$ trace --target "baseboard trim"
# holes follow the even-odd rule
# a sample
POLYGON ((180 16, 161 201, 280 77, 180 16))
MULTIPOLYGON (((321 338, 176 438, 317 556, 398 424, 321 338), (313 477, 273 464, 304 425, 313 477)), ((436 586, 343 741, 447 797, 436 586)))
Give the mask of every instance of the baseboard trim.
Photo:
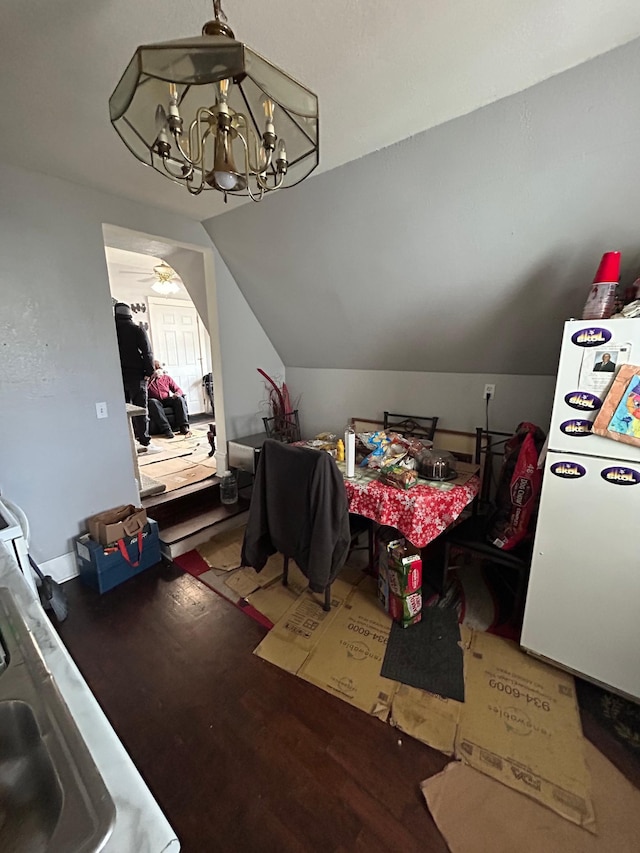
POLYGON ((79 575, 79 573, 74 552, 69 552, 59 556, 38 565, 44 575, 50 575, 55 582, 62 583, 79 575))

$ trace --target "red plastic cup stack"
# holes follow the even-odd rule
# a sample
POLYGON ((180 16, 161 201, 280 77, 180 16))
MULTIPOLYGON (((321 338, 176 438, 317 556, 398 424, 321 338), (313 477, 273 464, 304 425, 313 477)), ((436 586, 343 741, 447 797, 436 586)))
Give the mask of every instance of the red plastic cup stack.
POLYGON ((612 315, 614 308, 616 291, 620 274, 620 265, 621 253, 617 251, 611 251, 603 254, 586 302, 583 312, 582 319, 587 320, 597 320, 608 319, 612 315))

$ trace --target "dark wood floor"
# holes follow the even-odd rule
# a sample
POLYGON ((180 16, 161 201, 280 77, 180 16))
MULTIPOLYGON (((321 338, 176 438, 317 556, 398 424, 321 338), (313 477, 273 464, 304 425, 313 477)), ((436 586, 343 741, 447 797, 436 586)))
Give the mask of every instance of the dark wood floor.
MULTIPOLYGON (((178 836, 184 853, 219 851, 389 851, 446 853, 447 846, 433 823, 419 791, 419 781, 443 769, 448 759, 414 740, 399 736, 397 731, 252 655, 265 630, 195 579, 168 565, 146 572, 102 597, 73 580, 66 584, 71 614, 58 630, 87 681, 178 836)), ((610 757, 640 785, 640 770, 618 745, 610 743, 610 757)), ((586 720, 587 734, 599 744, 600 729, 586 720)))
POLYGON ((76 580, 66 583, 71 613, 59 631, 77 664, 180 839, 184 853, 216 851, 430 851, 444 853, 448 850, 430 817, 419 790, 419 781, 443 769, 447 758, 411 739, 400 737, 395 730, 252 655, 266 630, 193 578, 166 567, 159 576, 151 569, 101 598, 76 580))

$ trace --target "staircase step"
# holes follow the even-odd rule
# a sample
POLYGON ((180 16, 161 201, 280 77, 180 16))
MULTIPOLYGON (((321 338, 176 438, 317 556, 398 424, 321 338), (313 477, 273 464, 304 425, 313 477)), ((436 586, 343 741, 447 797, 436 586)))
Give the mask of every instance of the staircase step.
POLYGON ((217 489, 221 480, 214 474, 212 476, 204 480, 169 491, 147 497, 142 500, 142 506, 149 511, 153 512, 154 508, 168 504, 178 504, 184 500, 212 489, 217 489))
POLYGON ((221 505, 166 527, 159 532, 162 552, 170 559, 185 553, 210 539, 214 536, 227 530, 246 523, 248 516, 249 500, 240 496, 237 504, 230 506, 221 505))
POLYGON ((149 516, 158 523, 162 552, 169 558, 178 556, 194 548, 227 529, 246 523, 252 490, 252 478, 239 472, 239 494, 238 503, 231 505, 223 505, 220 500, 220 479, 216 476, 182 488, 146 498, 142 502, 149 516))

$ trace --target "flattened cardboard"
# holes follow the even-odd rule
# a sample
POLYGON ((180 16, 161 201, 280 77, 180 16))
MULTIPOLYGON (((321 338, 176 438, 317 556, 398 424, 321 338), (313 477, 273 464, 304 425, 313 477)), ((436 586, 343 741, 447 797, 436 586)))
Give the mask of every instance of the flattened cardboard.
POLYGON ((166 485, 166 491, 171 491, 209 478, 214 476, 214 471, 209 467, 197 464, 173 474, 160 477, 157 478, 166 485))
POLYGON ((591 743, 585 742, 585 758, 593 779, 593 801, 598 820, 598 836, 593 835, 561 818, 550 810, 469 767, 457 762, 449 764, 443 772, 424 781, 421 788, 431 814, 452 853, 494 853, 498 850, 530 853, 637 853, 640 836, 640 793, 591 743))
POLYGON ((391 723, 403 732, 447 755, 453 756, 456 735, 462 703, 401 684, 393 697, 391 723))
POLYGON ((255 654, 335 695, 370 714, 386 721, 397 683, 380 677, 380 668, 391 623, 390 618, 379 609, 370 579, 363 581, 357 588, 337 579, 332 586, 332 610, 326 614, 322 609, 320 596, 314 598, 308 590, 301 595, 258 646, 255 654))
POLYGON ((595 820, 590 794, 590 782, 584 758, 584 745, 573 677, 526 655, 513 643, 487 633, 474 633, 465 663, 466 696, 474 698, 462 707, 455 747, 456 755, 468 764, 511 787, 543 803, 569 820, 595 832, 595 820))
POLYGON ((258 575, 254 569, 249 567, 244 567, 227 575, 225 579, 225 584, 242 598, 246 598, 248 596, 260 587, 258 579, 258 575))
POLYGON ((196 467, 196 463, 183 457, 176 456, 170 459, 166 459, 162 461, 153 462, 153 467, 150 467, 147 473, 155 478, 168 476, 182 472, 190 469, 196 467))
MULTIPOLYGON (((448 755, 454 755, 455 739, 463 703, 402 684, 394 696, 390 723, 405 733, 448 755)), ((460 625, 461 646, 465 651, 471 643, 472 632, 466 625, 460 625)))
POLYGON ((382 677, 380 671, 391 626, 391 618, 380 609, 375 596, 375 591, 367 588, 371 585, 364 581, 359 587, 353 590, 344 605, 313 648, 298 673, 300 677, 318 686, 371 715, 386 721, 389 715, 393 696, 399 683, 382 677))
POLYGON ((501 638, 464 629, 463 642, 465 649, 465 704, 446 700, 413 688, 404 687, 395 694, 392 709, 392 723, 408 734, 466 763, 543 804, 567 819, 595 832, 595 822, 590 793, 590 779, 584 760, 584 744, 572 677, 526 655, 514 644, 501 638))
MULTIPOLYGON (((281 578, 283 574, 284 564, 282 554, 275 554, 269 558, 265 565, 257 574, 258 582, 259 586, 263 588, 268 586, 281 578)), ((293 570, 298 568, 291 559, 289 562, 289 575, 293 575, 293 570)))
POLYGON ((238 568, 241 564, 241 551, 245 527, 241 526, 227 531, 198 546, 197 551, 207 564, 213 568, 226 571, 238 568))
POLYGON ((291 561, 289 565, 288 586, 283 586, 279 578, 268 585, 258 589, 247 597, 247 601, 259 612, 275 625, 303 592, 308 586, 308 581, 295 563, 291 561))
POLYGON ((254 651, 256 655, 293 674, 297 674, 302 665, 322 634, 336 617, 353 587, 338 580, 332 584, 332 607, 330 612, 323 611, 321 597, 313 594, 308 588, 300 595, 254 651))

